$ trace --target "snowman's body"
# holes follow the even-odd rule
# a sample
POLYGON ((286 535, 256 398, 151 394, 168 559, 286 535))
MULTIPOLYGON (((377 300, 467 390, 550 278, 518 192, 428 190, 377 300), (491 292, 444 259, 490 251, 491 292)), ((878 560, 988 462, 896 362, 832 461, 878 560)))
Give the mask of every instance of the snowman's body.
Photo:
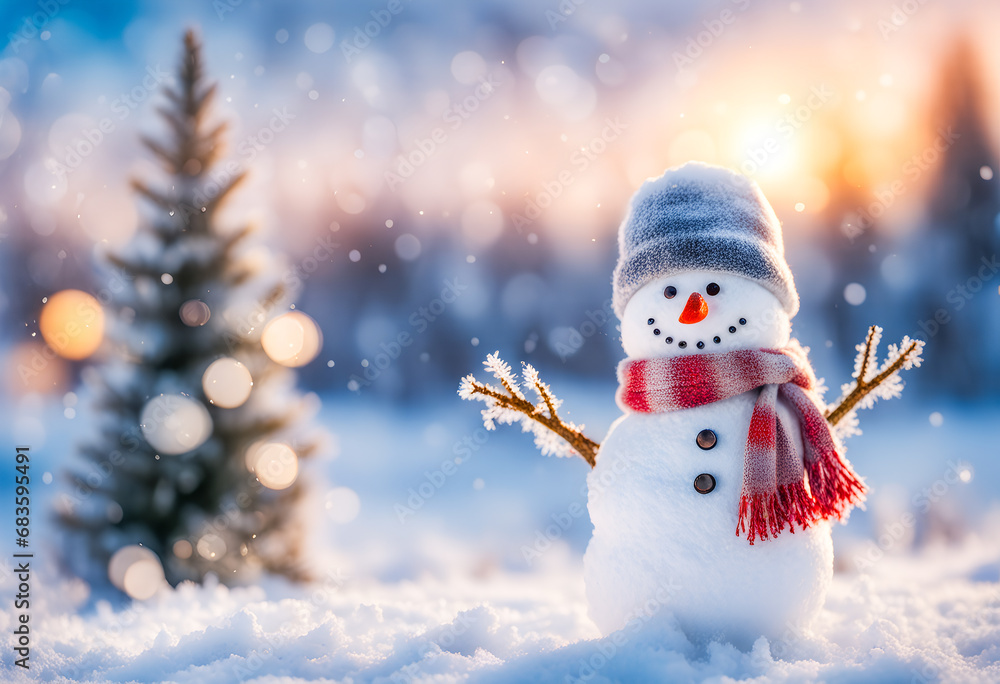
MULTIPOLYGON (((714 638, 748 649, 761 634, 773 639, 807 626, 822 606, 832 575, 833 558, 830 525, 824 522, 749 544, 746 535, 736 535, 749 427, 758 389, 712 403, 664 413, 627 413, 613 424, 598 453, 596 464, 588 478, 589 512, 595 530, 583 561, 590 615, 605 635, 649 614, 673 614, 688 637, 698 642, 714 638), (694 485, 701 474, 712 475, 715 487, 706 493, 694 485), (696 441, 703 429, 714 432, 714 444, 706 449, 696 441)), ((760 348, 781 348, 790 342, 790 320, 780 301, 763 286, 734 274, 692 271, 655 279, 634 292, 621 315, 622 344, 629 359, 646 359, 760 348)), ((777 409, 794 449, 802 454, 802 432, 792 412, 779 401, 777 409)))
MULTIPOLYGON (((736 532, 746 438, 756 392, 750 392, 714 404, 663 414, 628 414, 616 420, 602 445, 589 479, 589 512, 595 529, 583 561, 590 615, 604 634, 623 628, 629 621, 654 613, 672 612, 687 635, 694 640, 717 638, 747 649, 761 634, 773 638, 801 629, 822 606, 832 573, 833 554, 829 525, 825 522, 752 545, 736 532), (701 473, 712 474, 717 484, 711 492, 701 495, 692 484, 701 473), (703 429, 710 429, 718 436, 715 447, 704 451, 695 441, 703 429)), ((800 444, 799 430, 786 408, 778 406, 786 425, 794 426, 793 444, 800 444)))

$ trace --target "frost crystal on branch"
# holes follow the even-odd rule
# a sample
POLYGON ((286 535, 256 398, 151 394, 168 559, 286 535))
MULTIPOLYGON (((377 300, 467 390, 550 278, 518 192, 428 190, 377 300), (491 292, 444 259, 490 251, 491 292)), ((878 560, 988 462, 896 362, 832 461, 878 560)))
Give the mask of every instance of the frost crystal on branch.
POLYGON ((599 445, 582 434, 583 427, 561 419, 557 412, 563 403, 553 395, 548 385, 540 380, 537 370, 529 364, 523 364, 522 381, 533 390, 538 400, 534 404, 526 398, 509 365, 499 357, 499 351, 487 356, 484 366, 501 383, 501 388, 477 381, 472 373, 462 379, 458 393, 462 399, 483 401, 487 406, 482 411, 483 422, 487 430, 494 430, 497 423, 508 424, 520 423, 523 431, 532 433, 536 445, 544 455, 567 456, 579 454, 593 467, 596 462, 596 453, 599 445))
POLYGON ((887 347, 887 358, 882 364, 878 365, 877 350, 883 331, 879 326, 871 326, 864 343, 856 346, 858 353, 855 362, 853 381, 842 385, 842 395, 827 413, 827 420, 834 426, 839 437, 844 438, 861 432, 858 426, 857 410, 872 407, 878 399, 889 399, 899 396, 903 387, 903 382, 900 376, 901 371, 921 366, 924 341, 912 340, 906 335, 898 345, 892 344, 887 347))

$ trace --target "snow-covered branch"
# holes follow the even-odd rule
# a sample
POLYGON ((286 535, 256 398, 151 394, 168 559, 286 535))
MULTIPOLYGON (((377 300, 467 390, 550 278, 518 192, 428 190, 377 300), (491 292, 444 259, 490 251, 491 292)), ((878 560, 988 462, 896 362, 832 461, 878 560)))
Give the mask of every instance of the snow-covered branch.
POLYGON ((480 382, 471 374, 462 379, 458 394, 462 399, 483 401, 487 407, 481 411, 486 430, 494 430, 497 423, 508 424, 520 423, 524 432, 531 432, 534 436, 535 443, 544 455, 569 456, 575 454, 582 456, 592 467, 596 464, 596 453, 600 445, 586 437, 582 432, 583 427, 561 419, 557 412, 563 402, 553 395, 548 385, 540 380, 537 370, 528 364, 523 364, 523 382, 531 388, 537 397, 537 402, 533 403, 526 398, 509 365, 499 357, 499 351, 487 356, 484 365, 502 386, 500 387, 480 382))
POLYGON ((864 343, 856 346, 858 353, 855 362, 853 381, 842 386, 842 395, 826 413, 827 421, 836 428, 841 438, 860 433, 856 411, 873 406, 878 399, 889 399, 899 396, 903 387, 900 371, 921 366, 924 341, 912 340, 906 335, 898 345, 892 344, 887 347, 887 359, 879 366, 877 358, 877 350, 882 334, 882 328, 873 325, 869 329, 864 343))

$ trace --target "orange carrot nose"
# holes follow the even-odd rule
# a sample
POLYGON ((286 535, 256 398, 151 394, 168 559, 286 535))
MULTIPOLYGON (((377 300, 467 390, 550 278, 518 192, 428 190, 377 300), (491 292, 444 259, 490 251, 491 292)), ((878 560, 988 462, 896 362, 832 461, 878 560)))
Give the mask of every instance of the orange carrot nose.
POLYGON ((702 321, 708 314, 709 310, 706 302, 698 292, 693 292, 690 296, 679 318, 679 322, 686 324, 693 324, 702 321))

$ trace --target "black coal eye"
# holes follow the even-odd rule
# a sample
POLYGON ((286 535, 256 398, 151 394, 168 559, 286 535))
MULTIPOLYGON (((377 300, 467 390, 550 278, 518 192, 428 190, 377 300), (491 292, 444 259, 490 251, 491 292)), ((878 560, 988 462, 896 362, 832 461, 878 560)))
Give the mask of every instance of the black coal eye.
POLYGON ((720 286, 716 283, 712 282, 707 285, 706 289, 706 293, 711 296, 717 295, 720 291, 720 286))
POLYGON ((673 286, 667 286, 664 291, 664 295, 667 299, 671 299, 675 297, 677 293, 677 288, 673 286))

